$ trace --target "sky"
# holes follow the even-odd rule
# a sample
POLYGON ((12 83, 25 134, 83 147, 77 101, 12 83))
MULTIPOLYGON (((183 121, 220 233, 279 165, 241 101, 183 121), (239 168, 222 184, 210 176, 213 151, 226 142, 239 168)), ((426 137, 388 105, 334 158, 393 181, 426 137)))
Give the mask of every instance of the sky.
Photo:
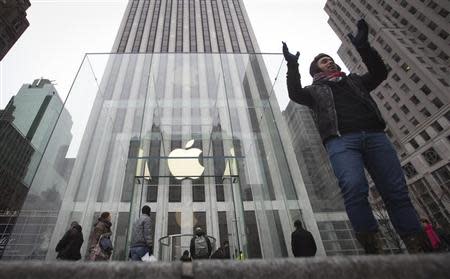
MULTIPOLYGON (((67 94, 83 59, 85 53, 101 53, 110 52, 128 0, 30 0, 31 6, 27 11, 27 19, 31 24, 0 63, 0 109, 4 108, 11 97, 16 94, 22 85, 41 77, 53 80, 60 95, 64 98, 67 94)), ((299 61, 303 85, 310 85, 309 65, 315 55, 321 52, 330 54, 340 66, 344 66, 336 53, 340 45, 340 41, 327 22, 328 16, 323 9, 327 0, 243 0, 259 45, 262 53, 281 53, 281 41, 286 41, 292 53, 300 51, 301 55, 299 61)), ((287 105, 288 96, 277 96, 281 109, 287 105)), ((280 75, 284 76, 285 68, 280 75)))

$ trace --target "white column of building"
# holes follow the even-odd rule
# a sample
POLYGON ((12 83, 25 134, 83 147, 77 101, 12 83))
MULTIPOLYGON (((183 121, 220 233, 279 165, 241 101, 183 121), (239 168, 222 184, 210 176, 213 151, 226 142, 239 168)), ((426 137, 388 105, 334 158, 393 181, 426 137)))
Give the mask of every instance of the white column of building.
MULTIPOLYGON (((182 126, 181 128, 182 132, 182 144, 181 148, 184 148, 185 144, 192 139, 191 133, 192 129, 191 128, 192 123, 191 114, 192 106, 197 104, 192 104, 191 100, 192 92, 191 94, 190 63, 190 59, 189 55, 177 55, 178 62, 176 66, 182 68, 179 72, 181 76, 177 75, 178 86, 182 96, 181 100, 182 108, 181 118, 182 126)), ((182 198, 181 202, 182 206, 181 211, 181 234, 191 234, 193 226, 193 218, 194 206, 192 196, 193 194, 192 181, 189 177, 181 181, 181 188, 182 198)), ((187 247, 188 247, 191 239, 183 238, 181 245, 187 247)))

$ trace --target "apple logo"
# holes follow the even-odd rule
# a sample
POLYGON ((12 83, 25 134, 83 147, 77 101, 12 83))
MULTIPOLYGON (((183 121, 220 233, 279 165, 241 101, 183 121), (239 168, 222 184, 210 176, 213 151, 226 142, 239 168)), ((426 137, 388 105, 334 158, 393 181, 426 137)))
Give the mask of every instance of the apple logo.
POLYGON ((201 165, 199 161, 199 157, 203 150, 196 148, 191 148, 194 143, 194 138, 186 143, 185 149, 178 148, 169 153, 168 166, 171 173, 177 180, 182 180, 188 177, 191 179, 198 179, 202 174, 205 168, 201 165))

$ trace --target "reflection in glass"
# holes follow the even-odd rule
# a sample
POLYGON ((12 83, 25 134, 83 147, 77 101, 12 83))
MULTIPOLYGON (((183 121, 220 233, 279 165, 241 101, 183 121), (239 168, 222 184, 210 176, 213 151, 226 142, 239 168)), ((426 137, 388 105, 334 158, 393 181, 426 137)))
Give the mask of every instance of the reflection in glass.
MULTIPOLYGON (((159 239, 175 234, 191 234, 196 226, 202 226, 208 234, 221 242, 228 240, 235 257, 241 251, 245 258, 264 258, 285 257, 291 255, 289 240, 295 218, 301 218, 313 233, 319 234, 287 133, 283 129, 281 113, 277 103, 275 91, 282 90, 275 81, 279 74, 276 70, 266 71, 265 62, 280 65, 283 56, 254 54, 156 53, 152 54, 130 54, 88 55, 81 67, 64 107, 59 107, 60 114, 39 164, 27 198, 20 214, 13 215, 18 226, 9 229, 16 238, 7 245, 3 257, 10 259, 55 259, 54 247, 75 218, 82 226, 85 239, 90 235, 94 221, 102 211, 110 211, 113 218, 114 260, 126 260, 132 222, 138 218, 143 205, 151 206, 154 231, 155 254, 159 251, 159 239), (37 233, 30 220, 36 216, 42 229, 37 233), (18 246, 27 243, 29 248, 18 253, 14 243, 18 246)), ((189 246, 184 238, 176 238, 178 242, 170 244, 172 249, 189 246)), ((84 255, 88 245, 84 245, 81 250, 84 255)))

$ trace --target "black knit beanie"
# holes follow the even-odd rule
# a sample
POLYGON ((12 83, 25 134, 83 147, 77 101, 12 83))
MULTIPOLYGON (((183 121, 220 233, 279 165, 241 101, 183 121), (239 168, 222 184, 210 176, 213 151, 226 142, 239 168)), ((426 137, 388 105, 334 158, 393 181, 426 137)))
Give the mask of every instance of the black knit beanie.
MULTIPOLYGON (((321 53, 317 55, 311 63, 310 65, 310 69, 309 71, 311 76, 314 77, 314 75, 322 71, 321 70, 318 66, 317 63, 322 57, 329 57, 334 60, 331 56, 323 53, 321 53)), ((339 71, 342 69, 337 65, 336 65, 339 71)))

